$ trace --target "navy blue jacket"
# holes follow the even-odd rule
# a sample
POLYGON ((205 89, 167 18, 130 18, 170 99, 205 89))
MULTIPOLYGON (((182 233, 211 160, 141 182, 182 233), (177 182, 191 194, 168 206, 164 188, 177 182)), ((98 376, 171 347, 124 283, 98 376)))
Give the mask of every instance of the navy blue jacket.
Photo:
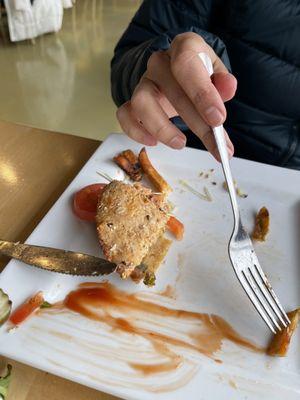
MULTIPOLYGON (((129 99, 146 68, 148 58, 154 51, 168 49, 173 38, 179 33, 192 31, 200 34, 222 59, 238 80, 238 88, 235 98, 226 104, 227 112, 226 128, 235 146, 235 155, 241 157, 300 170, 300 0, 145 0, 127 28, 116 47, 111 70, 112 94, 115 102, 118 106, 129 99)), ((188 136, 188 144, 197 147, 202 147, 200 140, 191 133, 180 118, 176 118, 172 121, 188 136)))

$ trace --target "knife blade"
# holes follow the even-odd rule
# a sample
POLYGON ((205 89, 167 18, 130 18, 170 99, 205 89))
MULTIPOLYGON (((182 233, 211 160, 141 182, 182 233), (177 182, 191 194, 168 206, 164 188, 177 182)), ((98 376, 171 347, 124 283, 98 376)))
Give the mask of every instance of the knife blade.
POLYGON ((0 255, 4 255, 14 259, 19 260, 25 263, 45 270, 72 275, 83 276, 91 276, 106 275, 112 273, 116 269, 116 265, 108 261, 101 258, 81 253, 54 248, 12 242, 0 240, 0 255))

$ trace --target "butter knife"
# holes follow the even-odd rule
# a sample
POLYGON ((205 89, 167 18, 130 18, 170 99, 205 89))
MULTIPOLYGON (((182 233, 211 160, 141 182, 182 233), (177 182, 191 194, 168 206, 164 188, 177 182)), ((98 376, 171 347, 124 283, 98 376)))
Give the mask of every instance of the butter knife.
POLYGON ((12 242, 0 240, 0 254, 21 261, 25 263, 45 270, 72 275, 83 276, 91 276, 106 275, 115 271, 117 265, 98 257, 66 250, 12 242))

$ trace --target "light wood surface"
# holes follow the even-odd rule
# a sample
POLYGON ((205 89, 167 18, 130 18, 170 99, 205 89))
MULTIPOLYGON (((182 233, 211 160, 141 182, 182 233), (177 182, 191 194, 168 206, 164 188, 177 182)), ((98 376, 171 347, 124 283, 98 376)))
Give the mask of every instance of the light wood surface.
MULTIPOLYGON (((97 148, 101 142, 93 140, 23 126, 0 121, 0 238, 15 241, 24 241, 97 148)), ((7 400, 113 400, 115 397, 93 390, 11 360, 4 360, 0 355, 0 368, 7 362, 13 365, 12 380, 7 400)), ((0 259, 0 272, 9 260, 0 259)))

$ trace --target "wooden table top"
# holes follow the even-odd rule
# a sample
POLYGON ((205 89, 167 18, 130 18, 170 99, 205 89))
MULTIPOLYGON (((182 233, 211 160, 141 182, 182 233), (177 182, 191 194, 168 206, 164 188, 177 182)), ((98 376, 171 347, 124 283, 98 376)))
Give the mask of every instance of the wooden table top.
MULTIPOLYGON (((47 212, 100 144, 98 141, 33 128, 0 121, 0 238, 15 241, 24 241, 47 212)), ((55 400, 113 400, 115 397, 85 387, 11 360, 4 360, 0 355, 0 367, 8 361, 13 366, 11 387, 10 385, 8 400, 40 400, 44 399, 55 400)), ((0 257, 0 272, 9 260, 0 257)))

